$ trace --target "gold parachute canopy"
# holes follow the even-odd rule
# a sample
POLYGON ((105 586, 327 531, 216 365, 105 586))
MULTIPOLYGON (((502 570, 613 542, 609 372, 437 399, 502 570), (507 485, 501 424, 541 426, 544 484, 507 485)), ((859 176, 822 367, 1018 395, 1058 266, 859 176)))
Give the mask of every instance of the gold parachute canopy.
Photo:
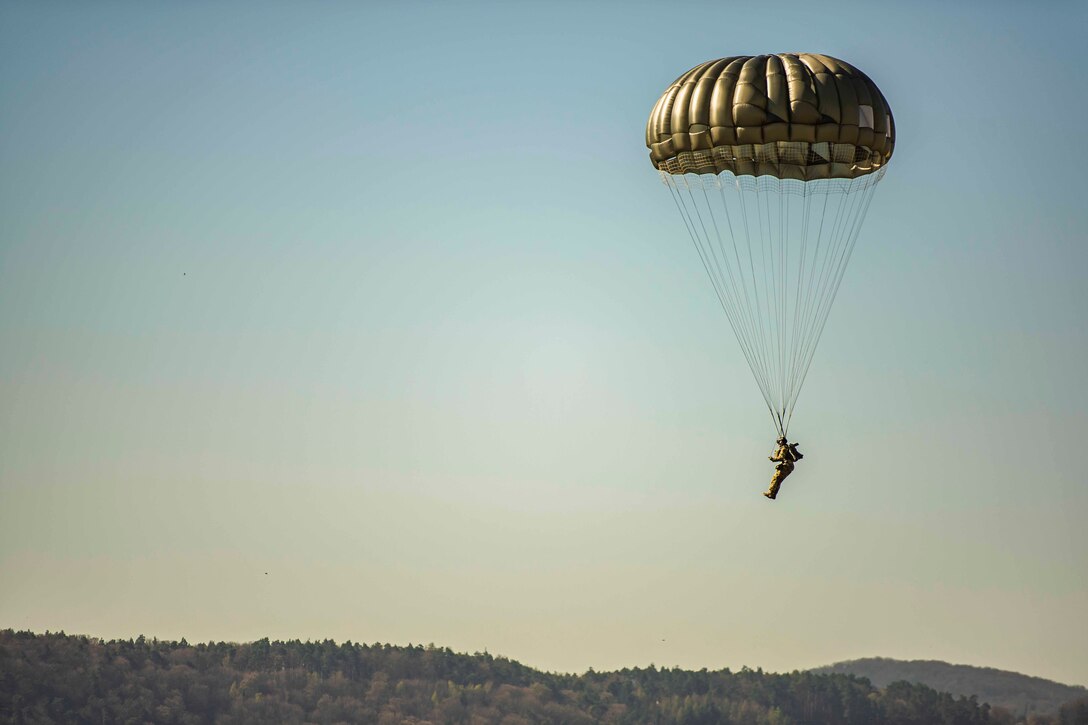
POLYGON ((816 53, 727 57, 701 64, 680 76, 656 102, 645 130, 651 160, 668 190, 732 328, 780 436, 785 436, 878 182, 883 178, 894 147, 894 122, 885 96, 866 75, 843 61, 816 53))
POLYGON ((882 169, 892 155, 895 134, 892 113, 882 93, 866 75, 848 63, 823 54, 785 53, 768 55, 727 57, 698 65, 673 82, 655 104, 646 128, 646 142, 654 168, 670 174, 718 174, 727 170, 737 176, 766 176, 804 181, 819 179, 853 179, 882 169))

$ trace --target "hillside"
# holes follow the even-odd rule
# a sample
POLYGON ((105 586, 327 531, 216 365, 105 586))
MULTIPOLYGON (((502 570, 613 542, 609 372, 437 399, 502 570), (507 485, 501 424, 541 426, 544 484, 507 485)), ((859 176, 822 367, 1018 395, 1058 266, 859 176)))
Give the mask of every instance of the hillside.
POLYGON ((848 674, 867 678, 879 689, 897 681, 904 681, 920 684, 959 696, 976 696, 979 701, 1005 708, 1015 715, 1022 717, 1033 713, 1046 714, 1057 712, 1062 704, 1088 696, 1088 689, 1003 670, 927 660, 905 661, 878 657, 852 660, 810 670, 819 674, 848 674))
MULTIPOLYGON (((898 683, 879 691, 868 682, 848 675, 799 672, 776 674, 744 669, 740 672, 646 668, 577 675, 545 673, 488 653, 462 654, 432 646, 258 640, 247 644, 170 642, 147 639, 105 641, 91 637, 0 630, 0 723, 136 723, 240 725, 276 723, 479 724, 528 725, 532 723, 645 723, 703 725, 735 723, 747 725, 972 725, 1012 723, 1010 718, 995 718, 986 706, 968 698, 955 698, 922 685, 898 683)), ((1066 720, 1035 721, 1055 725, 1066 720)))

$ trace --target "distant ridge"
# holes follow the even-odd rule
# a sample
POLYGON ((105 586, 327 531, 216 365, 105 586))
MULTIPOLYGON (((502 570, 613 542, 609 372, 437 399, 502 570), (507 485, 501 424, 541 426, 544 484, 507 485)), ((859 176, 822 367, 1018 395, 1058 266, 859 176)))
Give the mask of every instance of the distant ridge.
POLYGON ((955 664, 933 660, 916 660, 908 661, 877 657, 839 662, 809 671, 819 674, 851 674, 869 679, 874 686, 882 688, 895 681, 905 681, 916 684, 922 684, 937 690, 959 696, 977 696, 979 701, 1002 707, 1021 717, 1032 714, 1051 714, 1057 712, 1062 704, 1088 696, 1086 687, 1066 685, 1045 679, 997 669, 955 664))

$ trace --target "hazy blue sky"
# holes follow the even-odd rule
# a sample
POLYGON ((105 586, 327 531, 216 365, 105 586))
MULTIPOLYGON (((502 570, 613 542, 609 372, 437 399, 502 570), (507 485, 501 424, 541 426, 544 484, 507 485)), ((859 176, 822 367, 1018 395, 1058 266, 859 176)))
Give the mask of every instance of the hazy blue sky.
POLYGON ((3 3, 0 7, 0 626, 127 637, 249 640, 260 637, 427 643, 506 655, 540 668, 571 671, 641 665, 792 670, 860 656, 949 659, 1088 685, 1088 491, 1085 486, 1088 231, 1084 3, 454 3, 3 3), (717 56, 785 51, 825 52, 861 67, 884 91, 897 117, 897 151, 874 202, 790 429, 808 455, 773 505, 763 498, 774 428, 671 201, 646 158, 644 122, 656 98, 684 69, 717 56))

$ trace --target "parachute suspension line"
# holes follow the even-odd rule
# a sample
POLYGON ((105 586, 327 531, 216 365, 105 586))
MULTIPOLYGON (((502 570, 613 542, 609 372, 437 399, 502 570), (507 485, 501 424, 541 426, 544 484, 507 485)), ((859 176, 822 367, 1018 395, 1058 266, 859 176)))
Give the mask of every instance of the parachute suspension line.
MULTIPOLYGON (((845 205, 846 193, 840 194, 833 220, 829 219, 828 201, 834 188, 835 181, 831 181, 829 185, 819 189, 824 195, 824 202, 807 285, 801 305, 801 313, 797 320, 800 331, 800 341, 792 367, 795 383, 788 399, 795 401, 796 393, 800 386, 801 375, 806 361, 810 357, 808 353, 812 340, 815 316, 828 277, 831 260, 835 255, 837 232, 845 205)), ((840 187, 840 191, 847 191, 849 187, 840 187)))
POLYGON ((824 250, 817 275, 816 263, 811 270, 814 276, 810 276, 810 286, 800 322, 803 331, 798 360, 794 367, 794 372, 797 377, 797 385, 791 393, 790 400, 794 403, 814 351, 819 321, 824 309, 828 284, 837 266, 835 260, 839 258, 842 239, 843 219, 849 215, 847 201, 850 195, 850 187, 846 186, 840 195, 834 217, 829 227, 825 224, 821 224, 819 243, 824 250), (823 235, 825 229, 827 233, 826 244, 823 235))
MULTIPOLYGON (((699 221, 699 226, 703 232, 703 236, 699 238, 701 242, 705 241, 702 252, 704 259, 713 259, 717 277, 711 274, 712 280, 720 292, 720 296, 729 301, 729 311, 730 321, 740 342, 744 346, 743 329, 739 324, 740 318, 735 295, 729 295, 730 287, 725 284, 725 280, 718 257, 711 242, 710 236, 694 195, 689 184, 688 189, 692 207, 699 221)), ((717 233, 717 224, 711 207, 708 202, 707 210, 717 233)), ((704 197, 709 201, 704 192, 704 197)), ((696 226, 692 221, 692 227, 696 226)))
POLYGON ((787 310, 788 243, 787 220, 785 213, 788 208, 789 194, 784 194, 778 207, 777 229, 779 248, 779 278, 778 282, 780 315, 777 341, 779 374, 778 378, 779 394, 779 401, 782 405, 781 414, 785 415, 784 403, 785 381, 786 376, 785 359, 785 344, 786 330, 789 320, 786 314, 787 310))
MULTIPOLYGON (((757 380, 757 383, 760 387, 769 408, 772 408, 769 386, 767 382, 765 370, 762 366, 753 364, 754 361, 750 360, 749 366, 757 380)), ((707 247, 710 248, 709 237, 702 215, 699 213, 697 204, 689 183, 688 188, 689 196, 691 199, 693 208, 697 214, 707 242, 707 247)), ((731 319, 730 321, 733 325, 734 331, 743 347, 744 343, 741 336, 738 325, 731 319)), ((709 196, 704 194, 704 197, 708 204, 708 213, 713 217, 713 212, 709 205, 709 196)), ((724 288, 724 279, 718 278, 722 282, 724 288)))
MULTIPOLYGON (((721 205, 728 224, 733 251, 733 258, 739 284, 737 284, 744 298, 743 308, 746 313, 747 326, 750 331, 748 346, 753 358, 759 363, 758 369, 752 368, 776 427, 781 427, 781 422, 774 405, 769 383, 765 372, 768 368, 765 357, 765 346, 762 336, 762 326, 757 326, 756 314, 759 308, 753 307, 753 298, 758 302, 758 289, 755 276, 751 276, 752 286, 752 295, 748 290, 748 283, 745 276, 732 215, 729 210, 730 204, 726 197, 725 183, 717 183, 721 205)), ((736 193, 736 199, 743 205, 743 192, 739 180, 734 177, 732 185, 736 193)), ((748 244, 749 267, 751 268, 751 248, 749 235, 745 233, 745 239, 748 244)), ((743 206, 741 210, 746 222, 746 210, 743 206)))
POLYGON ((864 177, 805 181, 764 176, 737 176, 727 171, 720 174, 662 174, 749 367, 779 434, 785 436, 872 199, 875 186, 883 175, 882 170, 864 177))
POLYGON ((840 205, 840 212, 837 216, 831 239, 832 243, 819 287, 819 294, 810 322, 811 327, 809 336, 810 360, 818 339, 817 331, 821 329, 820 323, 825 320, 830 310, 831 292, 831 282, 840 276, 840 267, 845 260, 846 245, 849 240, 847 232, 847 223, 852 216, 856 216, 856 203, 861 195, 852 196, 849 189, 843 195, 840 205))
MULTIPOLYGON (((770 302, 768 306, 770 326, 768 330, 768 346, 770 350, 771 376, 772 385, 777 379, 777 366, 778 358, 776 342, 780 316, 776 263, 776 247, 774 233, 771 223, 770 202, 769 196, 760 194, 760 185, 757 178, 756 191, 757 207, 759 218, 763 253, 768 262, 765 266, 765 275, 769 278, 768 290, 770 302)), ((781 418, 781 402, 778 389, 772 388, 773 398, 776 404, 775 417, 781 418)))
POLYGON ((671 184, 668 184, 673 196, 673 199, 688 231, 689 235, 698 254, 711 281, 716 294, 723 309, 731 320, 729 307, 722 295, 722 292, 705 258, 702 247, 698 240, 696 232, 693 225, 693 221, 682 202, 678 192, 674 190, 671 184))
POLYGON ((778 426, 779 404, 773 384, 776 374, 774 362, 776 357, 773 343, 774 337, 774 329, 777 324, 777 297, 774 282, 774 258, 769 226, 769 210, 766 216, 768 220, 766 228, 764 224, 764 213, 765 201, 760 194, 760 186, 756 178, 755 193, 755 213, 759 235, 764 288, 767 304, 767 313, 768 327, 763 330, 766 336, 765 345, 768 351, 768 367, 766 371, 770 388, 770 397, 775 404, 771 414, 778 426))
POLYGON ((770 396, 774 403, 773 419, 781 435, 785 432, 784 419, 786 412, 785 381, 786 372, 784 343, 787 320, 786 252, 788 243, 783 216, 788 195, 782 193, 782 181, 768 182, 766 186, 777 185, 773 190, 765 189, 765 179, 755 178, 752 185, 755 193, 757 219, 760 232, 760 242, 765 294, 768 300, 768 323, 765 344, 769 351, 767 370, 771 384, 770 396))
POLYGON ((727 221, 736 264, 737 275, 740 280, 740 287, 744 297, 744 309, 748 332, 748 344, 750 351, 756 328, 752 312, 751 298, 748 293, 748 286, 742 275, 742 268, 734 227, 725 194, 724 184, 718 182, 717 186, 723 211, 727 221))
POLYGON ((797 398, 807 376, 813 358, 831 309, 859 237, 861 228, 870 208, 876 186, 882 178, 884 171, 879 171, 871 179, 866 178, 861 192, 856 199, 858 208, 853 217, 852 223, 845 235, 846 239, 845 250, 830 291, 825 309, 809 355, 802 366, 800 380, 792 395, 789 406, 790 411, 786 424, 787 428, 792 416, 797 398))
MULTIPOLYGON (((729 213, 729 204, 725 201, 723 185, 720 178, 715 178, 715 183, 719 188, 721 198, 723 202, 722 208, 726 215, 729 226, 734 255, 738 262, 735 275, 728 261, 728 256, 724 250, 724 242, 720 236, 720 226, 715 223, 715 228, 719 235, 719 245, 722 250, 722 258, 726 260, 726 267, 729 271, 736 307, 741 308, 741 298, 737 291, 738 286, 744 295, 745 304, 742 309, 749 314, 737 316, 745 323, 736 326, 735 331, 746 354, 751 369, 773 419, 776 409, 774 392, 768 373, 766 342, 763 338, 763 326, 755 324, 752 314, 752 308, 747 292, 747 286, 744 282, 737 249, 736 236, 732 223, 732 217, 729 213)), ((705 200, 710 214, 716 221, 709 195, 705 193, 705 182, 703 186, 705 200)), ((758 292, 758 287, 753 286, 753 292, 758 292)))
MULTIPOLYGON (((745 194, 739 177, 734 177, 744 228, 749 267, 756 306, 757 331, 759 344, 758 355, 761 365, 761 373, 766 371, 768 358, 764 331, 766 326, 764 322, 763 305, 758 284, 758 277, 755 271, 754 256, 752 250, 752 236, 745 194)), ((764 394, 774 420, 774 407, 771 402, 770 393, 764 380, 763 384, 764 394)))
POLYGON ((767 345, 770 349, 769 372, 773 381, 772 398, 775 404, 774 419, 779 432, 784 434, 784 418, 786 411, 784 391, 785 367, 784 335, 786 323, 786 276, 785 252, 788 240, 784 232, 783 216, 785 200, 789 195, 763 193, 764 181, 756 177, 753 184, 756 199, 760 233, 762 266, 764 274, 765 291, 768 298, 768 312, 767 345), (777 201, 777 214, 772 216, 771 201, 777 201))
POLYGON ((791 194, 787 193, 783 199, 784 205, 779 205, 779 226, 781 257, 780 269, 781 273, 780 285, 781 293, 781 324, 779 332, 779 364, 780 374, 779 378, 780 400, 783 404, 782 414, 785 415, 785 400, 787 371, 786 364, 787 352, 786 348, 787 328, 790 321, 787 316, 788 302, 789 264, 789 210, 791 194))
MULTIPOLYGON (((736 285, 732 270, 729 266, 724 251, 724 246, 718 222, 704 185, 702 189, 708 213, 711 219, 718 243, 716 248, 709 243, 709 234, 707 234, 708 247, 712 253, 719 280, 724 285, 724 277, 722 270, 724 262, 725 273, 729 278, 730 286, 725 289, 735 290, 731 299, 734 310, 738 312, 737 319, 738 325, 737 334, 742 346, 746 344, 749 331, 744 319, 739 313, 739 301, 735 292, 736 285)), ((688 189, 694 205, 695 203, 694 194, 688 189)))
MULTIPOLYGON (((804 322, 807 317, 809 302, 814 286, 815 276, 823 240, 823 231, 827 217, 828 195, 825 190, 824 197, 819 216, 819 221, 806 285, 802 264, 798 279, 799 290, 797 303, 798 311, 795 315, 795 342, 791 360, 791 380, 790 384, 791 398, 797 379, 798 364, 803 355, 802 350, 806 336, 804 322)), ((803 184, 807 198, 808 192, 819 193, 819 188, 816 181, 803 184)), ((806 201, 807 223, 812 220, 811 203, 806 201)), ((807 229, 803 238, 807 246, 807 229)))
MULTIPOLYGON (((776 327, 778 320, 778 301, 775 282, 773 233, 770 227, 769 200, 759 193, 761 185, 757 177, 753 186, 754 194, 756 226, 759 232, 759 244, 761 263, 763 296, 766 303, 766 316, 767 324, 760 328, 762 345, 764 352, 764 374, 767 380, 768 395, 773 404, 771 412, 772 418, 777 428, 781 429, 781 402, 774 385, 777 376, 775 366, 777 356, 774 344, 776 327)), ((739 189, 739 195, 744 198, 743 189, 739 189)))
POLYGON ((674 190, 671 184, 668 184, 673 195, 673 199, 688 231, 690 237, 710 278, 715 292, 724 311, 725 311, 728 317, 730 313, 727 303, 722 296, 722 292, 705 258, 702 247, 697 238, 697 235, 693 225, 693 221, 682 202, 678 192, 674 190))
MULTIPOLYGON (((713 224, 718 243, 717 250, 720 255, 720 265, 718 253, 714 256, 719 268, 719 278, 721 278, 721 265, 725 268, 730 284, 729 289, 733 290, 733 308, 738 312, 736 325, 734 330, 742 347, 746 354, 746 358, 750 359, 753 353, 751 342, 755 329, 751 321, 750 316, 743 313, 748 311, 748 306, 741 306, 740 297, 737 291, 737 281, 729 261, 724 242, 714 209, 704 184, 702 188, 704 200, 713 224)), ((723 206, 734 249, 736 245, 727 206, 723 206)), ((746 287, 742 286, 746 296, 746 287)), ((750 361, 750 369, 754 367, 750 361)), ((752 374, 756 374, 755 368, 752 374)))
MULTIPOLYGON (((675 204, 679 211, 693 243, 715 290, 715 292, 735 334, 741 343, 742 351, 754 376, 769 409, 773 409, 760 374, 759 368, 753 360, 733 314, 727 301, 726 288, 715 276, 707 257, 696 227, 695 219, 689 211, 671 176, 664 180, 669 188, 675 204)), ((700 218, 697 206, 694 206, 696 214, 700 218)), ((694 197, 691 198, 694 205, 694 197)))
MULTIPOLYGON (((782 267, 781 253, 784 242, 781 233, 781 225, 774 227, 771 210, 771 198, 769 194, 763 194, 763 209, 766 219, 771 290, 774 302, 774 324, 770 332, 772 336, 771 343, 774 356, 772 362, 774 366, 774 381, 777 385, 774 397, 776 404, 775 416, 779 427, 782 428, 782 418, 784 414, 784 402, 782 396, 782 365, 781 332, 784 322, 784 312, 783 287, 781 283, 782 267)), ((779 198, 778 213, 781 215, 784 198, 779 198)), ((757 180, 757 195, 761 185, 757 180)))
POLYGON ((794 388, 797 381, 796 370, 799 345, 801 339, 800 330, 800 314, 807 250, 812 196, 809 185, 802 182, 803 206, 801 220, 800 243, 797 278, 794 301, 793 320, 793 327, 790 340, 789 367, 790 373, 787 388, 787 400, 792 400, 794 388))
MULTIPOLYGON (((765 354, 761 348, 762 343, 761 336, 762 329, 753 323, 747 326, 747 333, 743 342, 747 349, 749 364, 769 411, 773 411, 773 400, 771 387, 767 375, 767 368, 764 360, 765 354)), ((751 320, 750 307, 749 305, 747 319, 751 320)), ((741 304, 738 296, 737 296, 737 305, 741 304)), ((705 196, 706 200, 709 204, 709 196, 705 196)), ((734 283, 734 295, 736 286, 734 283)))
POLYGON ((848 234, 848 239, 843 259, 839 267, 837 276, 830 291, 826 309, 820 322, 820 327, 816 334, 816 338, 808 359, 805 363, 801 380, 802 386, 806 377, 818 343, 828 319, 828 314, 835 299, 859 236, 862 225, 870 207, 878 177, 862 195, 861 207, 848 234))

